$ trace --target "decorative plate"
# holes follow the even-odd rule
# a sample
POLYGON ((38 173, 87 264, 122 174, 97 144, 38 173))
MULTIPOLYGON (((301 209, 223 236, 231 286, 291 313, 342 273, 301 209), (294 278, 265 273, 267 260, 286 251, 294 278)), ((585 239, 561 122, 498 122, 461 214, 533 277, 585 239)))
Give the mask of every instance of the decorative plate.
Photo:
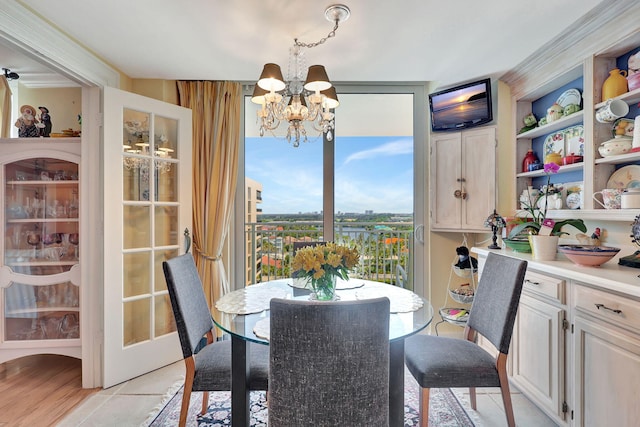
POLYGON ((612 133, 613 137, 620 135, 624 136, 633 137, 634 125, 634 120, 625 118, 620 118, 615 121, 612 129, 612 133))
POLYGON ((630 166, 625 166, 615 171, 610 177, 607 183, 607 188, 616 188, 620 189, 629 188, 640 188, 640 166, 636 165, 628 165, 630 166))
POLYGON ((566 155, 574 154, 577 155, 584 156, 584 125, 576 125, 563 130, 565 143, 565 150, 566 155))
POLYGON ((561 94, 556 102, 564 108, 568 105, 573 104, 580 105, 582 97, 578 89, 569 89, 561 94))
POLYGON ((560 131, 547 136, 543 144, 543 154, 546 158, 546 156, 553 153, 557 153, 563 156, 565 147, 564 136, 565 136, 563 131, 560 131))
POLYGON ((579 209, 583 208, 583 197, 582 199, 583 182, 573 182, 562 184, 563 190, 565 194, 565 201, 567 208, 572 209, 579 209))

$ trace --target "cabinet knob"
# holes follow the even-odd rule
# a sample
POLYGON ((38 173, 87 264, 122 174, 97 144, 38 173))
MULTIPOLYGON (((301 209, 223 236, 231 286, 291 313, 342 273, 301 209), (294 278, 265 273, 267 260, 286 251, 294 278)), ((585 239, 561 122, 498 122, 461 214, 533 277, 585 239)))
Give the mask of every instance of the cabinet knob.
POLYGON ((466 191, 462 190, 455 190, 453 194, 455 198, 461 199, 465 200, 467 198, 467 194, 466 191))

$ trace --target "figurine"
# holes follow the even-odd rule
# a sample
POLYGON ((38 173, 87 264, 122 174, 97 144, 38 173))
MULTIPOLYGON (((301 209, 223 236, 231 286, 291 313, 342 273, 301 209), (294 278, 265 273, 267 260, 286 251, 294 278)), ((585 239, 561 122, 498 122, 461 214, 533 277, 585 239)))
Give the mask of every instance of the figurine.
POLYGON ((462 246, 455 249, 458 256, 459 260, 454 266, 461 269, 467 269, 472 267, 474 271, 477 269, 478 262, 476 258, 469 255, 469 251, 466 246, 462 246))
POLYGON ((568 116, 576 112, 580 111, 580 106, 577 104, 569 104, 564 107, 563 115, 566 116, 568 116))
POLYGON ((29 105, 24 105, 20 107, 21 115, 16 122, 15 125, 18 129, 18 136, 23 138, 30 137, 40 137, 40 131, 38 127, 39 122, 35 116, 35 108, 29 105))
POLYGON ((597 246, 600 245, 600 240, 601 232, 600 228, 595 228, 594 233, 592 233, 591 237, 587 236, 586 234, 580 233, 576 234, 575 236, 578 241, 581 245, 593 245, 597 246))
POLYGON ((563 114, 563 108, 558 103, 554 103, 548 108, 546 117, 547 121, 547 123, 550 123, 557 120, 561 118, 563 114))
POLYGON ((535 116, 531 113, 527 114, 523 119, 525 126, 519 130, 518 134, 526 132, 535 128, 538 124, 538 122, 535 116))
POLYGON ((41 123, 45 126, 40 129, 40 136, 49 137, 52 129, 51 117, 47 108, 43 106, 39 106, 38 109, 42 112, 40 117, 41 123))

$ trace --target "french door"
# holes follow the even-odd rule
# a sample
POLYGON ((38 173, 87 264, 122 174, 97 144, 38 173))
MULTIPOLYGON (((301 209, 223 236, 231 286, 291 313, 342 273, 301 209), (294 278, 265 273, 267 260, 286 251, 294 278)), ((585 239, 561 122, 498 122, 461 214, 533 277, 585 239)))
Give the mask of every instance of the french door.
POLYGON ((103 384, 105 388, 174 362, 182 357, 161 263, 184 252, 183 231, 191 229, 191 207, 192 121, 191 110, 115 89, 106 87, 104 91, 104 133, 103 150, 104 172, 104 359, 103 384))

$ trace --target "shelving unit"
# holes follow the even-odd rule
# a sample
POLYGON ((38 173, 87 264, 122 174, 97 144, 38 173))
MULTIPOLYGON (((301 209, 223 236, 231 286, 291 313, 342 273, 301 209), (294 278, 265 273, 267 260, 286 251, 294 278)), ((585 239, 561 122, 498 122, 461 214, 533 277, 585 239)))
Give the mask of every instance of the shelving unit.
MULTIPOLYGON (((557 174, 552 175, 552 183, 582 182, 582 209, 564 209, 548 211, 549 218, 576 218, 615 221, 630 221, 640 214, 639 210, 605 210, 593 202, 592 194, 606 188, 609 177, 620 167, 631 164, 640 164, 640 152, 607 157, 601 157, 597 149, 601 143, 612 138, 613 123, 600 123, 595 120, 595 112, 606 104, 601 97, 602 86, 612 68, 626 69, 626 58, 640 47, 640 35, 636 30, 627 38, 601 47, 594 45, 591 51, 597 53, 574 59, 576 63, 562 70, 555 65, 547 64, 548 68, 554 68, 554 73, 538 80, 518 76, 516 87, 512 86, 513 100, 515 106, 513 118, 514 130, 521 128, 524 117, 535 110, 542 111, 547 108, 567 89, 578 88, 582 96, 582 110, 545 125, 514 136, 516 146, 514 163, 516 184, 514 197, 518 206, 519 195, 529 186, 540 187, 542 177, 546 176, 544 171, 523 172, 521 167, 523 159, 529 149, 534 149, 540 160, 544 161, 541 145, 545 137, 563 129, 578 125, 584 126, 584 162, 561 166, 557 174)), ((630 111, 626 118, 632 119, 640 113, 636 106, 640 101, 640 88, 615 97, 630 105, 630 111)), ((543 68, 537 72, 544 73, 543 68)))
POLYGON ((80 207, 79 188, 80 138, 27 138, 0 140, 0 156, 3 208, 0 213, 5 238, 0 246, 0 279, 0 351, 0 362, 18 355, 49 353, 81 357, 80 331, 80 281, 78 249, 80 242, 80 207))

